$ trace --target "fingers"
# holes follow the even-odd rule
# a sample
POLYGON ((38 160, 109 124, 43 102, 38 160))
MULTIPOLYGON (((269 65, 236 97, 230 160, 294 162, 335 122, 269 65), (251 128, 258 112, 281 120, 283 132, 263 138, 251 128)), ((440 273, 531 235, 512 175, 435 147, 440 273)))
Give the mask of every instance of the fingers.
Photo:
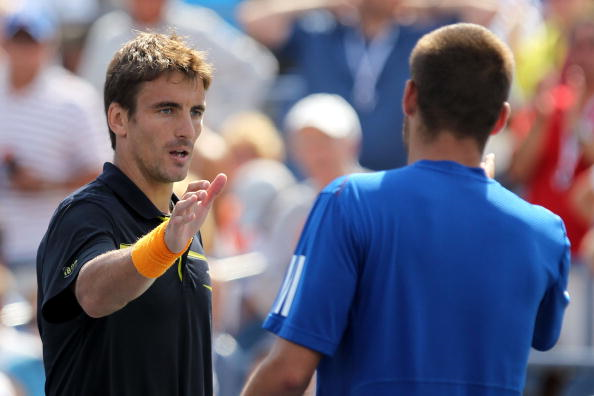
POLYGON ((227 179, 226 175, 221 173, 215 177, 212 183, 204 180, 193 182, 188 185, 187 192, 183 195, 181 200, 177 202, 173 211, 170 221, 176 224, 183 222, 188 222, 194 220, 197 214, 195 210, 191 210, 196 203, 200 204, 200 207, 208 209, 215 197, 219 195, 226 183, 227 179))
POLYGON ((206 206, 210 205, 213 200, 218 196, 223 189, 227 181, 227 177, 224 173, 219 173, 215 178, 210 185, 206 192, 207 194, 206 198, 202 201, 202 205, 206 206))
POLYGON ((195 181, 188 184, 186 191, 186 193, 191 192, 195 192, 201 190, 206 190, 210 187, 210 182, 207 180, 198 180, 200 181, 195 181))

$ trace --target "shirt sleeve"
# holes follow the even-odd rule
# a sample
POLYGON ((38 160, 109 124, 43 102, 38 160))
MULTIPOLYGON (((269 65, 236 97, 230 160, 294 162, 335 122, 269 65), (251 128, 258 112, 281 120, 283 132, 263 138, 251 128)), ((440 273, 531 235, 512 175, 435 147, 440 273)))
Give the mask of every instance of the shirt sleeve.
POLYGON ((533 348, 543 351, 552 348, 558 340, 561 330, 563 317, 565 309, 569 303, 570 297, 567 290, 569 273, 571 262, 569 241, 566 235, 564 226, 562 224, 564 235, 564 248, 562 256, 559 262, 558 277, 556 281, 550 286, 540 304, 536 319, 532 343, 533 348))
POLYGON ((344 206, 348 199, 343 192, 344 186, 343 182, 338 181, 339 186, 335 188, 330 187, 319 195, 310 215, 276 300, 264 324, 265 328, 283 338, 327 355, 332 355, 336 349, 347 326, 352 301, 356 290, 359 258, 356 234, 344 206))
POLYGON ((53 322, 62 322, 72 319, 83 312, 77 301, 72 288, 80 270, 88 261, 104 253, 117 248, 113 232, 114 227, 106 211, 98 205, 91 203, 76 203, 57 212, 38 251, 38 272, 41 313, 46 321, 53 322))

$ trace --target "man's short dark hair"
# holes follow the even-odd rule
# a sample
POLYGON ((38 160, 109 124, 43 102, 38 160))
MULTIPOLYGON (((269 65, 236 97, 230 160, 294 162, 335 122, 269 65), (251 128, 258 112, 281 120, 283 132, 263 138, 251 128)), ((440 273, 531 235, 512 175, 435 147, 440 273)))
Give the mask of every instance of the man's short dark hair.
POLYGON ((440 131, 449 131, 459 138, 473 137, 482 149, 509 95, 514 65, 513 56, 509 48, 491 32, 478 25, 461 23, 443 27, 423 36, 414 48, 410 58, 411 77, 417 88, 418 96, 418 103, 427 138, 431 139, 440 131))
MULTIPOLYGON (((212 75, 211 65, 206 62, 204 53, 190 48, 181 37, 174 34, 168 35, 153 33, 139 33, 137 37, 125 44, 114 56, 108 67, 104 89, 104 103, 106 115, 111 103, 117 103, 129 112, 130 116, 134 115, 136 108, 136 99, 142 83, 156 79, 163 74, 178 71, 184 74, 188 78, 202 80, 205 91, 210 86, 212 75)), ((116 143, 115 134, 110 128, 111 147, 115 150, 116 143)))

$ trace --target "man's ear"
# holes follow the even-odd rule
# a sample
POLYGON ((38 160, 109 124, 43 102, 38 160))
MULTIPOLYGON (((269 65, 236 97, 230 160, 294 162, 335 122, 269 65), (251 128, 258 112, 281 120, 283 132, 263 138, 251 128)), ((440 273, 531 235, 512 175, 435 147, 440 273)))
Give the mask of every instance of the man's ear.
POLYGON ((404 92, 403 96, 402 105, 403 111, 405 115, 410 116, 414 115, 416 113, 418 106, 417 101, 418 93, 416 85, 413 81, 409 79, 406 83, 404 92))
POLYGON ((119 103, 113 102, 108 107, 107 115, 107 119, 109 127, 116 135, 116 136, 125 137, 127 134, 128 114, 128 110, 124 109, 119 103))
POLYGON ((490 133, 491 135, 495 135, 496 134, 504 128, 507 123, 509 116, 511 112, 511 108, 508 102, 504 102, 504 103, 501 109, 497 120, 490 133))

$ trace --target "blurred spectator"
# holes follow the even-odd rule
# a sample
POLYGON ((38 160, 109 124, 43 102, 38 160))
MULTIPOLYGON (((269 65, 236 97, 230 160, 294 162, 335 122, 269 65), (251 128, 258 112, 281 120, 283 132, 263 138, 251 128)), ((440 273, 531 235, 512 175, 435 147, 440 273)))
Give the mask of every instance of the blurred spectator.
MULTIPOLYGON (((333 0, 314 0, 295 2, 279 0, 252 0, 243 2, 238 15, 249 34, 276 52, 282 64, 288 64, 297 79, 297 85, 293 86, 285 99, 289 102, 295 101, 309 94, 322 92, 338 94, 351 103, 358 113, 363 129, 362 150, 360 156, 362 165, 374 169, 385 169, 401 166, 406 163, 406 152, 400 135, 403 119, 400 104, 404 84, 408 77, 408 57, 416 41, 435 26, 431 24, 399 23, 396 14, 401 12, 402 0, 365 0, 355 1, 333 0)), ((440 22, 453 22, 457 18, 443 17, 437 13, 440 22)), ((456 11, 455 6, 447 11, 456 11)))
POLYGON ((2 46, 6 52, 7 64, 0 76, 0 149, 1 169, 4 177, 0 189, 0 224, 3 231, 3 256, 8 266, 14 271, 26 294, 35 284, 34 266, 36 251, 55 206, 67 193, 92 179, 98 172, 108 150, 107 133, 100 111, 99 99, 91 86, 56 66, 50 66, 49 62, 53 55, 56 27, 49 13, 35 1, 24 1, 20 7, 6 17, 2 46))
POLYGON ((346 174, 364 171, 358 161, 361 139, 361 126, 357 115, 353 108, 341 96, 330 94, 313 94, 296 103, 289 112, 285 121, 285 129, 289 136, 291 152, 299 167, 307 177, 306 183, 314 189, 316 194, 335 178, 346 174))
POLYGON ((266 49, 226 23, 213 11, 203 7, 189 6, 175 0, 124 0, 125 10, 116 10, 101 17, 91 28, 81 60, 79 73, 97 87, 102 88, 108 63, 112 56, 122 44, 135 36, 135 30, 148 30, 161 32, 173 29, 177 34, 188 37, 190 43, 194 44, 198 49, 206 51, 210 62, 214 65, 215 73, 221 77, 215 79, 208 95, 208 115, 204 123, 211 128, 218 129, 227 116, 240 111, 256 109, 262 105, 277 70, 276 60, 266 49))
MULTIPOLYGON (((576 22, 570 31, 566 61, 558 74, 546 79, 541 83, 536 96, 529 109, 517 114, 511 126, 519 141, 509 171, 510 179, 525 186, 525 196, 528 201, 545 207, 562 217, 566 226, 572 250, 574 264, 580 261, 580 246, 589 226, 588 221, 581 216, 571 200, 577 182, 594 161, 594 19, 587 17, 576 22)), ((580 266, 574 265, 570 274, 569 290, 573 297, 567 312, 560 343, 583 345, 592 342, 592 302, 588 294, 590 279, 580 266)))
POLYGON ((231 116, 223 125, 221 129, 221 134, 225 140, 229 148, 230 159, 232 168, 236 169, 251 160, 259 158, 269 159, 283 162, 285 158, 284 143, 280 134, 270 119, 262 113, 254 112, 245 112, 231 116))
MULTIPOLYGON (((19 330, 15 326, 21 322, 20 318, 24 313, 22 307, 24 303, 14 303, 8 304, 8 297, 15 287, 12 275, 8 269, 0 264, 0 373, 5 373, 12 383, 23 396, 43 396, 44 377, 40 340, 38 336, 19 330)), ((4 395, 2 384, 0 384, 0 395, 4 395)))
POLYGON ((251 248, 261 253, 267 265, 265 271, 245 282, 244 297, 258 320, 258 328, 273 302, 277 291, 285 274, 297 241, 308 214, 319 191, 335 178, 346 174, 363 171, 357 160, 361 137, 361 127, 355 110, 341 96, 330 94, 312 94, 297 102, 290 110, 285 121, 285 131, 288 135, 290 150, 307 179, 299 183, 292 183, 279 190, 273 200, 266 205, 266 227, 259 243, 253 244, 251 248))
POLYGON ((244 287, 244 297, 250 310, 255 314, 259 328, 259 321, 269 309, 288 265, 299 234, 318 192, 330 181, 344 174, 363 171, 357 160, 361 134, 361 129, 355 110, 339 95, 325 94, 313 94, 296 103, 286 116, 285 129, 289 137, 290 149, 307 179, 297 184, 285 169, 274 162, 261 160, 251 161, 240 168, 231 190, 242 204, 243 210, 240 219, 240 227, 248 242, 246 251, 260 252, 267 264, 266 269, 262 274, 246 280, 244 287))
POLYGON ((539 32, 543 23, 542 8, 542 4, 540 0, 494 0, 496 11, 493 17, 486 26, 494 33, 508 44, 514 53, 518 53, 518 46, 539 32))
MULTIPOLYGON (((514 47, 516 58, 516 79, 522 94, 525 98, 529 99, 534 95, 538 85, 547 75, 555 72, 562 67, 566 57, 567 43, 566 37, 571 27, 579 16, 583 15, 588 6, 589 0, 542 0, 544 22, 533 33, 522 40, 514 47)), ((510 7, 516 16, 525 8, 514 6, 510 7)), ((522 23, 526 24, 526 19, 522 19, 522 23)))
POLYGON ((573 252, 577 251, 588 224, 578 216, 569 199, 569 193, 576 179, 590 164, 594 163, 594 20, 585 19, 574 26, 570 36, 567 59, 560 73, 542 82, 539 92, 527 113, 517 116, 512 126, 520 141, 510 168, 510 175, 514 181, 525 184, 527 201, 544 206, 561 216, 566 224, 573 252))

